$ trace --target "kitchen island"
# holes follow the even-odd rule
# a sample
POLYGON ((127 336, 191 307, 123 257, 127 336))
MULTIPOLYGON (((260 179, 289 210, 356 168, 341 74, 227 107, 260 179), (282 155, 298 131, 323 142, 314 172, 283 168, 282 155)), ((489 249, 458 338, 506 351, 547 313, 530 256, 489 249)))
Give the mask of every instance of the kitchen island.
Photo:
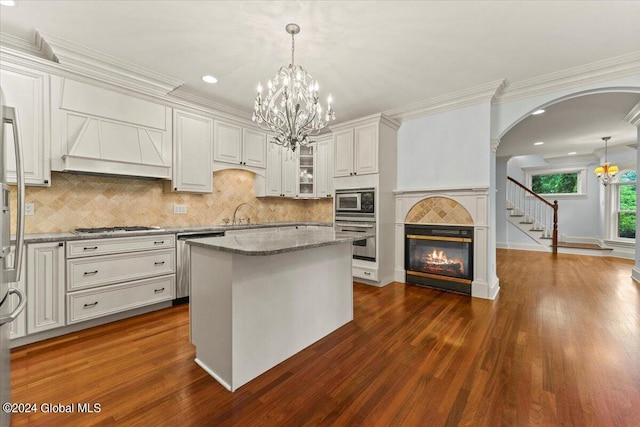
POLYGON ((226 388, 233 391, 353 319, 352 264, 352 242, 369 236, 356 233, 341 233, 329 228, 324 230, 286 231, 187 240, 191 253, 191 287, 190 310, 191 339, 196 348, 196 362, 226 388))

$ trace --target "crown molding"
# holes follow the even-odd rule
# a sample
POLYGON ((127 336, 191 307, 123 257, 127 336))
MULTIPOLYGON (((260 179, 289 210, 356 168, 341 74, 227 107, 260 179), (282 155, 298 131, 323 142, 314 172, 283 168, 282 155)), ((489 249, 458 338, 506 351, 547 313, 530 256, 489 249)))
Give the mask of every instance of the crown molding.
POLYGON ((504 89, 496 98, 495 103, 502 103, 562 90, 608 80, 612 80, 633 75, 640 74, 640 51, 575 67, 514 83, 508 83, 504 89))
MULTIPOLYGON (((546 156, 542 157, 545 161, 551 165, 566 165, 567 167, 576 166, 586 167, 591 164, 598 161, 598 158, 593 154, 585 154, 581 155, 562 155, 558 156, 556 155, 546 156)), ((543 169, 547 166, 537 166, 535 167, 527 168, 523 168, 523 170, 528 170, 543 169)))
POLYGON ((640 127, 640 102, 639 102, 633 107, 632 107, 622 120, 630 123, 635 126, 640 127))
POLYGON ((29 41, 12 35, 4 32, 0 32, 0 44, 21 52, 34 56, 42 58, 47 57, 43 51, 42 45, 36 33, 35 40, 29 41))
POLYGON ((29 68, 65 78, 68 78, 121 93, 130 95, 134 93, 136 97, 172 107, 187 109, 211 116, 215 118, 234 121, 241 125, 258 128, 249 118, 250 114, 185 92, 179 88, 168 93, 165 89, 157 90, 157 85, 150 90, 148 85, 140 84, 132 84, 131 80, 126 78, 114 79, 113 74, 104 72, 87 73, 77 67, 73 67, 66 63, 59 63, 57 57, 47 45, 41 36, 36 36, 36 42, 29 42, 12 36, 5 38, 3 33, 0 48, 0 63, 10 64, 29 68))
POLYGON ((252 114, 247 111, 243 111, 190 93, 186 92, 179 88, 166 97, 173 103, 192 110, 208 113, 217 117, 235 121, 244 125, 257 126, 250 118, 252 114))
POLYGON ((496 96, 503 91, 506 83, 506 79, 501 79, 463 90, 441 96, 427 100, 385 111, 384 114, 393 119, 401 122, 407 120, 440 112, 449 111, 484 102, 493 102, 496 96))
POLYGON ((65 66, 67 70, 100 80, 105 80, 143 92, 160 95, 166 95, 185 83, 179 80, 117 58, 50 34, 36 31, 36 44, 40 44, 45 55, 51 60, 65 66))
POLYGON ((396 130, 400 128, 400 123, 393 119, 386 116, 384 112, 375 114, 340 123, 332 126, 328 126, 331 132, 339 131, 348 128, 364 125, 374 123, 379 123, 384 124, 396 130))

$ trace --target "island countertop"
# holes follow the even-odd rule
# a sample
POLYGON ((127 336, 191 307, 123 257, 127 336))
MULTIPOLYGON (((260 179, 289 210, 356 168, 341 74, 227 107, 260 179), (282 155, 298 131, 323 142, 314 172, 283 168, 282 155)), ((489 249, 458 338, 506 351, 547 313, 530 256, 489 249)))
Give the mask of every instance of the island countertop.
POLYGON ((186 243, 195 246, 214 249, 243 255, 258 256, 271 255, 336 244, 361 240, 375 236, 369 233, 340 232, 328 227, 326 229, 316 230, 306 230, 278 231, 249 234, 192 239, 185 240, 186 243))

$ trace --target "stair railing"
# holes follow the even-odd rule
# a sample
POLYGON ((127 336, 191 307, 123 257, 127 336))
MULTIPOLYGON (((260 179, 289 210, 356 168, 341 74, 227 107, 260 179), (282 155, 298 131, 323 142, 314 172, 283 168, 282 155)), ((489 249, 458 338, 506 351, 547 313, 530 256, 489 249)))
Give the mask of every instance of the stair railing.
POLYGON ((514 216, 522 216, 524 224, 532 224, 531 231, 542 231, 542 238, 552 239, 552 252, 557 255, 558 233, 558 203, 556 199, 552 204, 527 187, 511 177, 507 177, 508 181, 506 196, 507 204, 507 208, 512 211, 514 216))

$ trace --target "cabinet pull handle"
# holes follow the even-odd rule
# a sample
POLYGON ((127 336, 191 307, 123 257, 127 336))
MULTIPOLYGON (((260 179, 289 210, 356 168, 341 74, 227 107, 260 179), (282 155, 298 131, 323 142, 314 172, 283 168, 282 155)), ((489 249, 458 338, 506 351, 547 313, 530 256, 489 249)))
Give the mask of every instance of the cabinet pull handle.
POLYGON ((95 307, 98 303, 98 301, 95 301, 95 302, 88 304, 85 303, 83 308, 90 308, 95 307))
POLYGON ((86 272, 85 271, 83 275, 86 276, 94 275, 98 273, 98 270, 94 270, 96 271, 86 272))
POLYGON ((154 293, 157 293, 155 294, 163 292, 165 288, 163 287, 164 288, 156 289, 155 288, 154 293))
POLYGON ((369 276, 372 274, 369 272, 364 272, 365 275, 369 276))
POLYGON ((164 265, 165 263, 165 261, 160 261, 162 262, 155 262, 154 265, 159 266, 164 265))
POLYGON ((83 250, 96 250, 99 248, 96 246, 92 246, 94 247, 84 247, 83 250))
POLYGON ((160 244, 164 244, 164 241, 154 241, 155 246, 156 245, 160 244))

